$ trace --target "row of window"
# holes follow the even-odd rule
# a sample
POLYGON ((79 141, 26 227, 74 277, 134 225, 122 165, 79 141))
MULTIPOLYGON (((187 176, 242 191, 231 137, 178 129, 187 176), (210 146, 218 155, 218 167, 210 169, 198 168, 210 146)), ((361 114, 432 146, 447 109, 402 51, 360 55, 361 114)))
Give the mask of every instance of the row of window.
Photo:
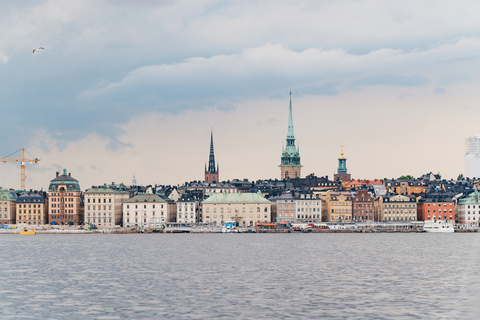
MULTIPOLYGON (((94 202, 95 204, 96 200, 95 198, 87 198, 87 203, 91 203, 90 202, 91 199, 93 204, 94 202)), ((107 199, 110 200, 107 202, 111 203, 112 201, 112 199, 111 198, 107 199)), ((103 197, 103 203, 106 203, 106 199, 104 198, 103 197)), ((96 203, 101 203, 101 201, 102 199, 98 199, 98 202, 96 203)))
MULTIPOLYGON (((127 209, 130 209, 130 205, 128 203, 126 206, 127 209)), ((138 209, 138 205, 136 203, 135 205, 135 209, 138 209)), ((160 208, 162 208, 163 210, 164 207, 162 203, 160 206, 160 208)), ((147 207, 146 203, 144 206, 144 209, 148 208, 147 207)), ((155 204, 154 205, 153 203, 152 208, 155 209, 155 204)))
MULTIPOLYGON (((206 206, 205 210, 206 214, 210 212, 210 208, 206 206)), ((261 212, 261 208, 257 206, 256 211, 257 212, 261 212)), ((213 213, 215 213, 217 212, 217 208, 215 207, 213 207, 213 213)), ((242 213, 244 213, 246 212, 246 208, 244 207, 242 207, 242 213)), ((222 206, 220 209, 221 214, 222 213, 224 213, 224 209, 222 206)), ((232 212, 231 207, 228 207, 228 213, 230 213, 232 212)), ((254 208, 250 207, 249 210, 250 213, 252 213, 254 208)), ((268 212, 268 208, 266 207, 264 207, 264 212, 268 212)), ((235 212, 238 213, 238 208, 235 208, 235 212)))

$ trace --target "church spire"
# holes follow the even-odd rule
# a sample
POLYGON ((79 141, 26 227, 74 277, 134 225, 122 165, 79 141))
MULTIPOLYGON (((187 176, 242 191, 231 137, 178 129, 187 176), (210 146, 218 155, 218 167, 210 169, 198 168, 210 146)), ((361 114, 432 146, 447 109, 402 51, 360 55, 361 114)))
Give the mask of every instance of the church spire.
POLYGON ((205 172, 205 182, 213 183, 218 182, 219 182, 219 168, 218 163, 216 168, 215 163, 214 149, 213 138, 213 128, 211 128, 210 150, 209 157, 208 168, 206 165, 205 172))
POLYGON ((301 168, 302 166, 300 162, 299 148, 297 148, 295 144, 295 140, 293 122, 292 97, 291 99, 292 93, 290 89, 289 113, 288 124, 288 130, 285 147, 282 146, 282 154, 280 167, 281 169, 281 179, 300 178, 301 176, 301 168))
POLYGON ((288 126, 288 130, 287 139, 295 139, 294 134, 293 124, 292 107, 292 98, 291 100, 292 95, 292 91, 290 89, 290 96, 289 113, 288 126))

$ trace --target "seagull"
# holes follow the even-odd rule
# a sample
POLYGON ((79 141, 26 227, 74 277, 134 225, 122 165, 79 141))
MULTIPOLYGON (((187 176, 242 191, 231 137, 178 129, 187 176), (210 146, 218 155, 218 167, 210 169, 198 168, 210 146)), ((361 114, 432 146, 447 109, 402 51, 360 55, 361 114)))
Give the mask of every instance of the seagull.
POLYGON ((37 48, 39 49, 33 49, 33 52, 31 53, 40 52, 40 50, 44 50, 44 48, 42 47, 37 48))

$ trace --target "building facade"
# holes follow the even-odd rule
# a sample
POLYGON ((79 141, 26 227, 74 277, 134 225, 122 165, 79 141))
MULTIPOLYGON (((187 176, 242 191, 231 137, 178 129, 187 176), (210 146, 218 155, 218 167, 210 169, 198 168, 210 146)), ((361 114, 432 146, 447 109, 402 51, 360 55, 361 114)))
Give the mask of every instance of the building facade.
POLYGON ((200 202, 196 195, 187 193, 182 195, 182 197, 177 201, 176 210, 176 222, 181 223, 197 223, 202 222, 201 217, 200 202))
POLYGON ((56 178, 50 181, 48 192, 49 201, 48 202, 48 220, 50 224, 67 225, 75 225, 82 224, 84 219, 84 213, 83 202, 81 198, 81 192, 79 182, 75 179, 64 168, 62 176, 57 171, 56 178))
POLYGON ((480 222, 480 193, 476 190, 471 193, 466 197, 458 200, 456 208, 456 220, 458 224, 462 224, 470 226, 479 226, 480 222))
POLYGON ((452 198, 442 197, 427 197, 419 200, 417 204, 417 221, 438 220, 446 220, 450 222, 455 222, 455 204, 452 198))
POLYGON ((85 208, 84 213, 85 223, 96 225, 97 227, 110 228, 121 225, 123 221, 123 202, 129 199, 129 193, 126 186, 122 184, 117 185, 113 182, 109 185, 105 184, 100 186, 93 186, 84 193, 84 198, 85 208))
POLYGON ((327 192, 319 194, 320 198, 324 200, 324 204, 322 211, 322 220, 326 222, 352 222, 352 196, 351 192, 347 191, 327 191, 327 192))
POLYGON ((202 202, 202 210, 203 222, 205 222, 218 226, 222 225, 225 221, 237 221, 240 225, 247 226, 247 225, 252 226, 258 223, 271 222, 271 202, 260 195, 255 193, 241 193, 231 194, 223 193, 221 194, 213 194, 202 202))
POLYGON ((282 180, 294 178, 301 178, 301 167, 299 151, 295 144, 295 140, 293 122, 292 112, 292 108, 291 91, 290 93, 289 117, 288 122, 288 131, 286 141, 286 145, 283 149, 282 152, 280 168, 281 170, 281 178, 282 180))
POLYGON ((352 214, 353 220, 360 222, 367 222, 374 221, 374 204, 375 198, 374 194, 365 189, 361 189, 356 191, 352 192, 352 214))
POLYGON ((148 228, 146 227, 158 228, 164 225, 168 222, 175 222, 176 205, 173 201, 167 198, 164 198, 154 194, 139 194, 134 197, 124 201, 123 204, 123 226, 128 228, 135 227, 148 228))
POLYGON ((35 225, 43 225, 48 223, 47 213, 48 207, 48 202, 47 197, 45 192, 41 191, 33 191, 31 190, 20 195, 16 200, 16 224, 35 225))
POLYGON ((4 189, 0 187, 0 224, 16 224, 16 205, 17 195, 14 190, 10 190, 4 189))
POLYGON ((409 195, 387 195, 382 197, 383 207, 381 213, 380 220, 386 222, 396 222, 417 221, 417 208, 416 197, 409 195))
POLYGON ((208 169, 207 171, 207 166, 205 163, 205 182, 210 183, 215 183, 220 181, 219 178, 219 165, 215 166, 214 146, 213 143, 213 129, 211 132, 210 152, 209 156, 208 169))

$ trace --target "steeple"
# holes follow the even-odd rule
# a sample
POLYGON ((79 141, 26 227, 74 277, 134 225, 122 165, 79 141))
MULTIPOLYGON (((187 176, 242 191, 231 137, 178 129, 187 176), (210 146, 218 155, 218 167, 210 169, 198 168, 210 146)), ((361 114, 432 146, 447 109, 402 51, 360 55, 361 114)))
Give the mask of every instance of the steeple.
POLYGON ((213 135, 213 128, 211 128, 211 136, 210 147, 209 162, 208 171, 212 173, 216 173, 215 160, 214 152, 213 135))
POLYGON ((208 170, 206 165, 205 172, 205 182, 218 182, 219 180, 219 169, 218 164, 216 168, 215 163, 214 148, 213 139, 213 128, 211 128, 210 152, 209 155, 208 170))
POLYGON ((295 139, 294 134, 293 122, 292 109, 292 98, 291 100, 292 93, 290 89, 290 97, 289 112, 288 127, 287 142, 289 138, 290 139, 295 139))
POLYGON ((295 140, 293 122, 292 93, 290 89, 289 113, 288 124, 288 129, 285 148, 282 145, 282 154, 280 168, 281 166, 281 179, 300 178, 301 168, 299 150, 295 145, 295 140))
POLYGON ((338 157, 338 164, 337 173, 334 174, 334 180, 337 181, 347 181, 351 180, 351 175, 349 174, 347 170, 346 163, 347 159, 344 157, 344 153, 343 149, 345 145, 340 145, 341 149, 341 155, 339 159, 338 157))

